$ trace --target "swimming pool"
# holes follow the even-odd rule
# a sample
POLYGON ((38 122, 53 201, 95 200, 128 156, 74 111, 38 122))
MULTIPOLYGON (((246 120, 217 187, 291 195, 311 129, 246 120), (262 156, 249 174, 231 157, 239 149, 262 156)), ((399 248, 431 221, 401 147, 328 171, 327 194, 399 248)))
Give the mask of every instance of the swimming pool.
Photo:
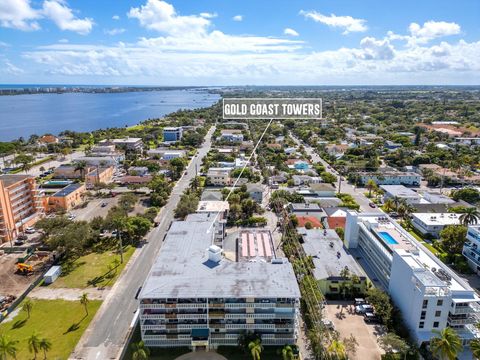
POLYGON ((379 232, 380 237, 388 244, 391 245, 399 244, 398 243, 388 232, 379 232))

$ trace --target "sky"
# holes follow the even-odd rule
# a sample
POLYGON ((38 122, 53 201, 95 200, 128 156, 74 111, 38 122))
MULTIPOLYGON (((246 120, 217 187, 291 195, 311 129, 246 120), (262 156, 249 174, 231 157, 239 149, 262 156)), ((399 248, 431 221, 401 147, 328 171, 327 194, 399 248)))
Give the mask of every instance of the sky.
POLYGON ((68 84, 184 86, 255 85, 480 85, 480 0, 295 0, 241 0, 164 1, 155 0, 0 0, 0 84, 68 84))

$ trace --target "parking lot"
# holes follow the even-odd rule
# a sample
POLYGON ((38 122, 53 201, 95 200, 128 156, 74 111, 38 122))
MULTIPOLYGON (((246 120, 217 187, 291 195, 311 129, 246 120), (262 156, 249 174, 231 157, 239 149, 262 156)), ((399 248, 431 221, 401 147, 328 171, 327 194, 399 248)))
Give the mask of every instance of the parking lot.
POLYGON ((81 208, 72 210, 69 212, 74 215, 76 220, 82 220, 89 221, 98 216, 105 217, 110 209, 118 203, 118 197, 112 197, 110 198, 104 198, 94 199, 90 200, 85 208, 81 208), (104 206, 101 205, 104 204, 104 206))
POLYGON ((339 333, 341 338, 347 338, 353 335, 358 343, 357 352, 353 359, 381 359, 381 355, 383 351, 378 345, 377 339, 386 333, 385 329, 382 325, 365 323, 363 316, 355 314, 354 307, 351 301, 329 301, 324 310, 324 318, 333 322, 335 328, 339 333))

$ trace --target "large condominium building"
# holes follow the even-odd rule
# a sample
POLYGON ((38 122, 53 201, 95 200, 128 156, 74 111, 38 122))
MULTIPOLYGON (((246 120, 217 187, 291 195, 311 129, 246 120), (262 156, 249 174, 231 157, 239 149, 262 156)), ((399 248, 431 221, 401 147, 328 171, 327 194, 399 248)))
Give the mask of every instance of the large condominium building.
POLYGON ((470 225, 467 232, 466 241, 463 248, 463 254, 467 260, 467 261, 472 269, 474 271, 478 274, 480 274, 480 225, 470 225))
POLYGON ((479 298, 474 290, 468 284, 437 258, 398 224, 387 216, 376 214, 359 214, 355 212, 348 211, 345 233, 346 246, 350 249, 357 249, 361 264, 363 262, 370 273, 370 277, 379 281, 389 292, 394 302, 401 310, 403 318, 413 337, 419 344, 427 342, 436 335, 434 330, 441 330, 446 327, 450 327, 456 330, 465 346, 472 340, 480 337, 480 332, 475 326, 480 314, 479 298))
POLYGON ((119 139, 103 140, 99 142, 99 145, 103 146, 108 145, 115 145, 115 146, 126 150, 135 151, 141 151, 143 148, 143 142, 141 138, 135 138, 125 137, 127 138, 119 139))
POLYGON ((26 227, 33 225, 44 211, 40 194, 35 181, 34 177, 25 175, 0 175, 0 243, 14 239, 26 227))
POLYGON ((300 293, 291 263, 284 259, 276 258, 272 241, 268 231, 241 231, 231 246, 223 252, 222 248, 212 244, 214 233, 211 227, 212 221, 205 221, 204 215, 173 223, 164 242, 161 250, 139 294, 140 303, 139 311, 142 339, 148 347, 172 347, 187 346, 195 349, 202 348, 215 348, 222 345, 236 346, 239 336, 248 332, 255 332, 261 336, 263 345, 275 345, 294 344, 296 337, 296 327, 300 293))

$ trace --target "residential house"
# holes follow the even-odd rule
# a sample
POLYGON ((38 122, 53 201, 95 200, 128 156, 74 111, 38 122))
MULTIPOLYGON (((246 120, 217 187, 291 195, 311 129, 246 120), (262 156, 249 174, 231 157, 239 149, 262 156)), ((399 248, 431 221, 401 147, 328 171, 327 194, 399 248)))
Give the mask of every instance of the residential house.
POLYGON ((247 184, 247 192, 254 201, 260 204, 262 204, 263 201, 264 187, 262 184, 247 184))
POLYGON ((421 233, 435 238, 439 238, 441 232, 446 226, 453 225, 461 225, 460 218, 461 214, 455 213, 441 213, 437 214, 427 213, 411 213, 412 221, 412 225, 421 233))

